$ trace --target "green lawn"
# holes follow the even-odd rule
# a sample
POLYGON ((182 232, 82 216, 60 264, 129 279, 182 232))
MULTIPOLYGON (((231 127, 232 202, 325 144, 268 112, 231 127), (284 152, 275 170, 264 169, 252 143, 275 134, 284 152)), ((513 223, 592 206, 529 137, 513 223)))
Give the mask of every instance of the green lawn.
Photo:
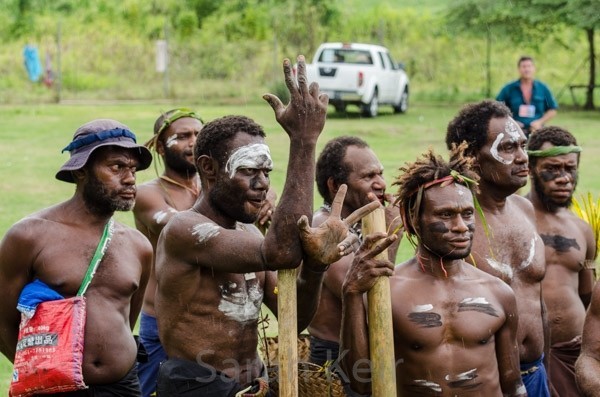
MULTIPOLYGON (((0 107, 2 126, 0 133, 0 175, 2 182, 2 194, 0 200, 0 237, 15 222, 30 213, 68 198, 73 192, 73 185, 54 180, 54 173, 68 157, 67 153, 59 153, 71 139, 73 133, 78 126, 92 119, 105 117, 114 118, 128 125, 138 135, 139 141, 144 141, 151 136, 151 128, 159 112, 187 104, 115 104, 109 105, 45 105, 21 107, 17 106, 0 107)), ((397 169, 406 161, 413 161, 418 154, 431 147, 445 154, 444 136, 447 123, 457 112, 460 106, 414 105, 406 115, 394 115, 390 111, 375 119, 363 119, 353 108, 347 116, 330 114, 319 145, 319 150, 328 139, 344 134, 360 136, 368 142, 384 164, 389 186, 397 173, 397 169)), ((590 192, 596 197, 600 194, 600 180, 595 174, 600 168, 600 141, 595 135, 600 132, 600 112, 580 112, 561 109, 552 124, 563 126, 575 134, 583 148, 578 192, 590 192)), ((195 106, 206 120, 229 114, 243 114, 251 117, 264 126, 276 168, 272 173, 272 184, 279 193, 283 185, 288 151, 288 141, 285 134, 275 121, 270 107, 266 103, 232 107, 195 106)), ((0 393, 5 395, 10 378, 11 366, 3 357, 0 363, 0 393)), ((141 183, 156 176, 156 171, 152 168, 139 174, 138 178, 141 183)), ((413 251, 404 243, 398 255, 398 261, 408 258, 413 251)), ((133 226, 131 213, 119 214, 118 219, 133 226)), ((316 199, 315 203, 319 205, 322 200, 316 199)))

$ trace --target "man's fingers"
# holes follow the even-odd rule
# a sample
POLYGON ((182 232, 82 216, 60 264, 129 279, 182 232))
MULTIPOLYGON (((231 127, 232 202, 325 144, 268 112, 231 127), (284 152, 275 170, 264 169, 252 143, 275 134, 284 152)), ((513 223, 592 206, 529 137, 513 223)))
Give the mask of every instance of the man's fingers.
POLYGON ((290 61, 286 58, 283 63, 284 76, 286 85, 290 94, 291 101, 293 101, 299 97, 298 83, 294 75, 290 61))
POLYGON ((303 98, 306 98, 309 94, 309 90, 306 73, 306 68, 305 59, 303 55, 298 55, 297 60, 297 75, 298 87, 303 98))
MULTIPOLYGON (((335 219, 339 219, 341 215, 341 212, 347 189, 347 185, 342 184, 337 191, 332 204, 330 216, 335 219)), ((352 225, 353 223, 348 224, 352 225)))
POLYGON ((346 237, 338 246, 339 251, 340 255, 344 256, 356 251, 359 245, 358 237, 353 233, 348 233, 346 237))
POLYGON ((308 219, 306 215, 302 215, 300 219, 299 219, 297 223, 298 227, 301 232, 307 233, 310 231, 310 227, 308 219))
POLYGON ((319 98, 319 87, 318 83, 314 82, 311 82, 309 86, 309 94, 316 100, 320 99, 319 98))
MULTIPOLYGON (((380 207, 380 203, 378 201, 374 201, 356 210, 351 214, 344 220, 345 224, 349 226, 354 224, 368 214, 372 212, 376 209, 380 207)), ((332 208, 332 214, 333 212, 333 206, 332 208)))
POLYGON ((274 111, 275 113, 276 119, 279 119, 280 115, 284 108, 284 106, 280 99, 276 96, 271 94, 264 94, 263 97, 264 100, 267 101, 274 111))
POLYGON ((329 103, 329 97, 327 94, 323 93, 319 93, 318 100, 323 104, 326 108, 329 103))
POLYGON ((370 257, 375 257, 381 253, 390 246, 393 242, 397 240, 398 236, 396 235, 391 235, 387 237, 386 238, 379 241, 373 247, 369 249, 369 253, 366 255, 370 257))

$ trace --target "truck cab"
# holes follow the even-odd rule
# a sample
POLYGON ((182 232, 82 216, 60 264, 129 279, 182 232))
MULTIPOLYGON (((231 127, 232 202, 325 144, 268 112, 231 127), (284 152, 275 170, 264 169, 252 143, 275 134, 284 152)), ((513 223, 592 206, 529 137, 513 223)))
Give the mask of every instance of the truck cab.
POLYGON ((307 78, 318 83, 321 91, 329 96, 329 102, 335 107, 336 111, 344 112, 348 104, 357 105, 365 116, 374 117, 378 114, 380 105, 391 105, 395 112, 404 113, 408 110, 409 81, 405 71, 393 60, 387 48, 377 45, 354 43, 323 43, 317 50, 311 64, 307 65, 307 78))

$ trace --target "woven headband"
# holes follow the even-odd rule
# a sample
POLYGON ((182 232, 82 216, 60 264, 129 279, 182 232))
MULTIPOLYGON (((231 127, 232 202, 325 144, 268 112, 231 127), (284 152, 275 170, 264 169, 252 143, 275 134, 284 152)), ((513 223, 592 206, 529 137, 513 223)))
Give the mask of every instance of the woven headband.
POLYGON ((95 142, 103 141, 111 138, 115 138, 124 137, 129 138, 136 142, 136 138, 134 134, 130 131, 126 129, 120 128, 114 128, 116 129, 107 130, 92 134, 87 135, 83 137, 77 139, 73 141, 60 152, 62 153, 65 151, 73 152, 72 151, 91 144, 95 142))
POLYGON ((527 150, 528 155, 534 157, 552 157, 572 153, 580 153, 583 149, 579 146, 556 146, 543 150, 527 150))
POLYGON ((201 117, 192 110, 185 108, 178 108, 168 116, 164 118, 163 122, 152 138, 147 142, 145 144, 146 147, 151 148, 155 146, 158 139, 162 132, 168 128, 173 122, 181 118, 187 117, 196 119, 203 123, 204 123, 201 117))

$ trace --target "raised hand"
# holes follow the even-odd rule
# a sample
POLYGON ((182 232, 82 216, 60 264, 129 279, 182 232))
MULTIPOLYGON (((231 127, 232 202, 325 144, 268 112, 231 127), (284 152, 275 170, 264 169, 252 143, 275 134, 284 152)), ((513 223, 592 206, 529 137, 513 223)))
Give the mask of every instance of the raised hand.
POLYGON ((374 233, 365 237, 364 241, 354 258, 352 265, 348 271, 343 286, 344 293, 364 293, 371 289, 375 283, 378 277, 393 275, 393 262, 386 260, 376 259, 376 256, 382 252, 397 240, 398 236, 394 234, 388 236, 384 233, 374 233))
POLYGON ((303 249, 306 255, 311 258, 314 262, 320 263, 326 266, 337 261, 342 257, 355 251, 359 245, 358 238, 355 234, 350 232, 349 228, 363 217, 379 207, 379 202, 374 201, 356 210, 345 219, 341 220, 341 212, 347 189, 346 185, 342 183, 333 201, 331 213, 327 220, 315 228, 310 227, 307 216, 302 216, 298 222, 303 249))
POLYGON ((265 94, 263 97, 270 105, 274 109, 276 119, 291 138, 316 140, 323 129, 326 117, 328 101, 327 95, 319 92, 318 84, 313 82, 309 86, 307 81, 305 60, 303 55, 299 55, 297 59, 298 64, 297 71, 298 76, 296 81, 293 74, 292 66, 288 58, 283 61, 283 67, 286 85, 290 94, 290 102, 286 107, 277 96, 270 94, 265 94))

